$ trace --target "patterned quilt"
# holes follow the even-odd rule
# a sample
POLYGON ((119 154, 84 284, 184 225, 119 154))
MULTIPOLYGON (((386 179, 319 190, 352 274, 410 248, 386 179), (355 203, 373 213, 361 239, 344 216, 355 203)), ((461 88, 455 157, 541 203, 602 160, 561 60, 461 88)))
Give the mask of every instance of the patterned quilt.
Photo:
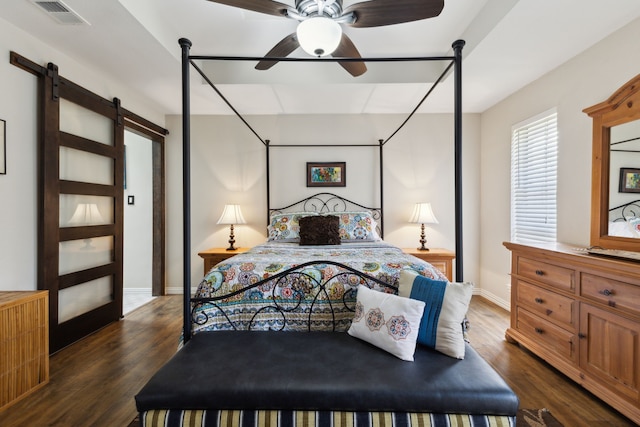
POLYGON ((445 280, 446 276, 430 264, 415 257, 404 253, 398 248, 383 242, 364 242, 322 246, 301 246, 295 243, 268 242, 241 254, 236 255, 215 266, 205 277, 198 287, 194 297, 227 296, 218 301, 196 304, 193 314, 193 333, 205 330, 251 329, 256 330, 326 330, 345 331, 349 328, 354 312, 357 285, 363 284, 371 288, 385 292, 396 291, 373 281, 366 281, 329 262, 341 263, 374 277, 386 283, 396 287, 401 269, 412 269, 425 276, 445 280), (303 268, 301 273, 274 280, 269 280, 256 287, 252 285, 295 266, 311 261, 328 261, 303 268))

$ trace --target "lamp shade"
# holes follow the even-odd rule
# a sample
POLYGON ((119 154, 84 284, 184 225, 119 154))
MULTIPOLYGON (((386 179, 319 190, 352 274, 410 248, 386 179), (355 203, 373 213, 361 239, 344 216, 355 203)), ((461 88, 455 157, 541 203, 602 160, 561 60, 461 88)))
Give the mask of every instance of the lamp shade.
POLYGON ((69 221, 69 224, 84 225, 90 225, 101 224, 105 222, 99 211, 97 207, 97 204, 93 203, 88 204, 86 203, 81 203, 77 205, 75 212, 69 221))
POLYGON ((438 220, 436 218, 434 214, 430 203, 417 203, 414 208, 413 213, 411 217, 409 222, 413 223, 428 224, 438 224, 438 220))
POLYGON ((316 16, 305 20, 299 23, 297 29, 297 38, 302 49, 310 55, 318 57, 329 55, 335 51, 341 41, 342 33, 342 29, 338 23, 327 17, 316 16))
POLYGON ((230 204, 232 205, 225 205, 223 212, 217 223, 218 224, 232 225, 237 224, 245 224, 246 222, 242 214, 241 209, 239 205, 230 204))

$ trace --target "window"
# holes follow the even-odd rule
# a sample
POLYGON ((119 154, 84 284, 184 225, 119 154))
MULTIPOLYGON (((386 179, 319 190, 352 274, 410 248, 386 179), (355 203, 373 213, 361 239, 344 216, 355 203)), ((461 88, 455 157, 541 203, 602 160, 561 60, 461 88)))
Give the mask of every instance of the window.
POLYGON ((552 110, 530 119, 515 126, 512 131, 511 169, 511 240, 515 242, 527 243, 540 242, 556 242, 557 214, 556 198, 557 194, 557 112, 552 110))

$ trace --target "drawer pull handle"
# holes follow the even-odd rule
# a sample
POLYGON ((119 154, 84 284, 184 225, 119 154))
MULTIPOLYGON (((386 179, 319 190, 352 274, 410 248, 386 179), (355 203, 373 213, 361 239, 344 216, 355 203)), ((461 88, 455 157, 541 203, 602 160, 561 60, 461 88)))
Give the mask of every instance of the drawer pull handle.
POLYGON ((586 334, 582 333, 579 333, 578 336, 580 339, 584 339, 586 338, 586 334))
POLYGON ((538 304, 542 304, 544 302, 542 298, 537 297, 536 299, 535 297, 535 302, 538 304))
POLYGON ((544 271, 542 270, 537 270, 536 269, 535 274, 539 276, 543 276, 544 275, 544 271))
POLYGON ((538 329, 536 326, 535 331, 538 334, 542 334, 544 332, 543 329, 539 328, 538 329))
POLYGON ((614 292, 613 290, 605 289, 601 291, 600 292, 600 293, 606 296, 610 296, 614 294, 614 292))

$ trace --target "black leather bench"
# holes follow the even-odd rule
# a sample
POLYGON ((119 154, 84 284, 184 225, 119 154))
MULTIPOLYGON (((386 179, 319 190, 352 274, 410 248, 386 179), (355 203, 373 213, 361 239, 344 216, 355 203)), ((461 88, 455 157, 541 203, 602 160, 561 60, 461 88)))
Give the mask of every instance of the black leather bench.
POLYGON ((148 382, 136 397, 138 412, 162 409, 260 409, 283 410, 388 411, 505 415, 515 418, 519 403, 517 397, 495 370, 467 344, 465 360, 457 360, 420 345, 416 349, 414 362, 405 362, 386 352, 345 333, 331 332, 216 331, 198 333, 148 382))

